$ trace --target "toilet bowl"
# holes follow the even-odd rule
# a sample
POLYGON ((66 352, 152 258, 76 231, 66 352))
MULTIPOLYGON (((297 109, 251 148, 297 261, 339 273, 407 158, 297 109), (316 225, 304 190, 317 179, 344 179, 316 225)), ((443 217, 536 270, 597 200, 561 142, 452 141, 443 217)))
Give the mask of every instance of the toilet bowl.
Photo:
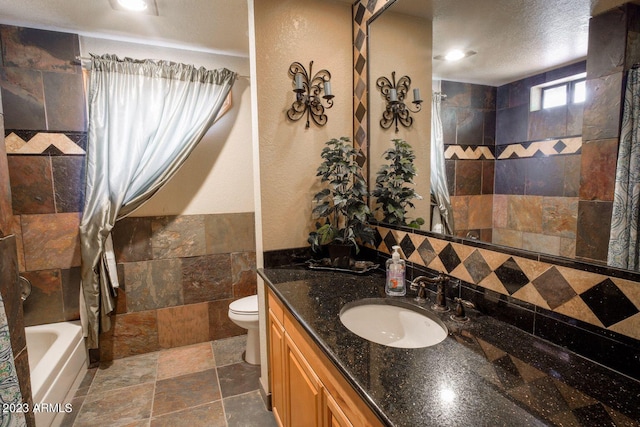
POLYGON ((247 330, 247 341, 245 353, 245 361, 250 364, 256 365, 260 364, 259 332, 258 329, 258 295, 252 295, 234 301, 230 304, 228 313, 229 319, 239 326, 247 330))

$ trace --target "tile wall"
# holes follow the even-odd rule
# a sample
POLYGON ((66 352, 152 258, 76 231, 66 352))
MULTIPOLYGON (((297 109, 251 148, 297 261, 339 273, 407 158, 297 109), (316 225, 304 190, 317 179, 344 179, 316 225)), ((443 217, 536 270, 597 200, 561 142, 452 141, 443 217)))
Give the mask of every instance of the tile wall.
POLYGON ((463 281, 461 289, 449 289, 449 297, 460 296, 473 301, 482 312, 507 321, 524 330, 559 344, 620 371, 638 377, 640 373, 640 292, 636 274, 615 270, 590 268, 579 263, 515 250, 500 252, 479 242, 437 238, 427 233, 406 228, 377 226, 378 236, 376 250, 388 257, 393 245, 400 245, 405 259, 413 266, 424 267, 447 274, 463 281))
POLYGON ((441 112, 445 150, 445 163, 449 193, 454 214, 455 234, 461 237, 472 235, 486 242, 492 242, 492 227, 495 157, 496 87, 446 81, 441 81, 441 91, 448 96, 441 104, 441 112))
MULTIPOLYGON (((79 319, 80 259, 78 228, 84 199, 84 172, 86 141, 85 103, 82 71, 76 60, 79 50, 78 35, 0 25, 0 40, 2 44, 2 65, 0 69, 0 88, 2 92, 6 126, 4 131, 8 178, 2 180, 3 186, 10 182, 11 216, 0 229, 16 235, 19 272, 33 283, 33 292, 24 305, 24 322, 27 326, 79 319)), ((254 213, 220 214, 127 218, 117 223, 113 232, 121 283, 112 330, 101 336, 101 359, 107 360, 246 333, 229 321, 227 314, 228 305, 233 299, 256 293, 254 213)))
MULTIPOLYGON (((2 105, 0 96, 0 241, 0 294, 2 298, 11 344, 11 348, 23 402, 28 403, 31 408, 32 398, 30 379, 30 371, 28 363, 28 357, 24 327, 23 307, 21 297, 21 291, 18 280, 19 275, 17 241, 15 236, 11 234, 13 226, 13 218, 9 177, 9 172, 4 142, 4 114, 2 114, 2 105)), ((27 413, 26 418, 27 425, 31 427, 36 425, 33 413, 27 413)))
POLYGON ((579 258, 601 262, 606 261, 614 190, 614 176, 616 164, 621 115, 621 110, 626 72, 632 65, 640 62, 640 45, 636 42, 640 36, 640 5, 628 3, 595 17, 590 20, 589 45, 587 65, 587 93, 592 94, 585 103, 583 132, 582 169, 580 180, 576 253, 579 258))

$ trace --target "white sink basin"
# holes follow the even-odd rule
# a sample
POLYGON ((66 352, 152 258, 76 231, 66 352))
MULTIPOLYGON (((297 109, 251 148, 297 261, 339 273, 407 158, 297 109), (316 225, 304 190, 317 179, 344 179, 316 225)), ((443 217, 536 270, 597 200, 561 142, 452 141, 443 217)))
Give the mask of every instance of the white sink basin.
POLYGON ((419 308, 403 302, 385 299, 366 299, 345 305, 340 314, 340 320, 350 331, 363 338, 376 343, 392 347, 405 348, 419 348, 432 346, 441 342, 447 337, 448 331, 445 325, 433 315, 419 308))

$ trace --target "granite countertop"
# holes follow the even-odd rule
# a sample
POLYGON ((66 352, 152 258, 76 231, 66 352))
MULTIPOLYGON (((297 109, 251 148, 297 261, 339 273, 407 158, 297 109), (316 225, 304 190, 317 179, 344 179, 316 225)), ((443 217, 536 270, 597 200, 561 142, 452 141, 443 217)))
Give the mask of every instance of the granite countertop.
MULTIPOLYGON (((340 309, 346 304, 363 298, 385 298, 383 273, 377 271, 364 275, 281 267, 261 269, 259 273, 288 309, 381 420, 390 426, 523 426, 554 425, 575 426, 640 425, 640 382, 609 369, 474 310, 466 310, 471 321, 463 323, 450 320, 450 313, 435 313, 448 327, 449 335, 444 341, 432 347, 413 349, 394 348, 372 343, 350 332, 339 320, 340 309)), ((407 297, 392 297, 413 303, 414 292, 409 289, 407 297)))

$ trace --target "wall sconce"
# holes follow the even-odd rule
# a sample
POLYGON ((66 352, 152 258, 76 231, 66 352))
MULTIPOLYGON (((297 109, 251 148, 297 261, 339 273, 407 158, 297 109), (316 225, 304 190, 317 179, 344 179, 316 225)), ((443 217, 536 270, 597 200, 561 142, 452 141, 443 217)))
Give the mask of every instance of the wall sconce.
POLYGON ((290 65, 289 74, 293 80, 294 89, 293 90, 296 94, 296 100, 287 112, 287 117, 293 121, 297 121, 306 114, 307 119, 305 128, 309 128, 309 119, 311 118, 317 125, 322 126, 327 123, 327 117, 324 111, 332 107, 334 95, 331 92, 330 73, 325 69, 318 71, 311 79, 313 62, 311 60, 308 74, 303 65, 298 62, 294 62, 290 65), (323 98, 326 102, 326 108, 322 102, 323 98), (324 95, 320 96, 323 91, 324 95))
POLYGON ((407 76, 402 76, 396 84, 395 71, 392 74, 392 81, 383 76, 377 79, 376 84, 387 102, 386 108, 379 123, 383 129, 389 129, 394 122, 395 124, 395 132, 398 132, 398 122, 405 127, 409 127, 413 123, 413 119, 410 114, 419 112, 423 101, 420 97, 420 92, 418 88, 413 89, 413 94, 414 100, 411 102, 416 106, 416 110, 411 110, 404 102, 411 84, 411 79, 407 76))

